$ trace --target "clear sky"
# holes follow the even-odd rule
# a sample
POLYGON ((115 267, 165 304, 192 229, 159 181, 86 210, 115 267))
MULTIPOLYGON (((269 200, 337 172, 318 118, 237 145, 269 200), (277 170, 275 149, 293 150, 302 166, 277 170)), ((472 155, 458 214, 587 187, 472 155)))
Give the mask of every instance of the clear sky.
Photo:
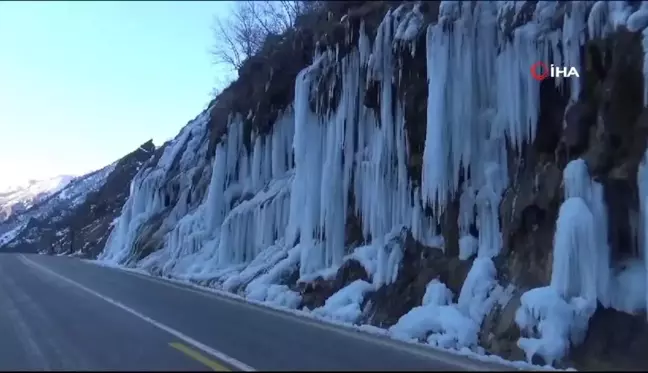
POLYGON ((158 145, 175 136, 184 125, 202 111, 211 98, 210 94, 217 84, 231 77, 225 68, 214 65, 209 51, 213 44, 212 27, 214 15, 227 14, 232 2, 144 1, 49 2, 0 1, 0 186, 63 174, 79 175, 102 167, 123 156, 151 138, 158 145))

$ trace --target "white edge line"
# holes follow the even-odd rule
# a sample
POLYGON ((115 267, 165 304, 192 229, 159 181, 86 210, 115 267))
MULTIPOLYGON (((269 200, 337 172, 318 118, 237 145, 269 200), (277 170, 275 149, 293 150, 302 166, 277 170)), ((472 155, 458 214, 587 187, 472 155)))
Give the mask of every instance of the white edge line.
POLYGON ((28 259, 22 254, 18 257, 24 263, 51 275, 61 280, 77 287, 123 310, 164 331, 216 358, 242 371, 253 372, 255 369, 240 361, 208 346, 176 330, 150 318, 127 306, 121 303, 84 286, 39 264, 28 259))
POLYGON ((99 266, 118 270, 142 279, 178 289, 196 293, 205 297, 212 297, 233 304, 240 305, 304 324, 369 342, 393 348, 429 359, 435 360, 468 371, 498 371, 504 369, 514 371, 522 369, 513 365, 503 364, 493 361, 483 361, 471 358, 470 356, 439 349, 391 338, 385 334, 373 334, 361 329, 354 328, 349 325, 338 323, 296 310, 276 307, 263 303, 249 300, 232 293, 223 292, 219 290, 177 280, 149 275, 131 268, 125 268, 114 266, 106 266, 94 261, 85 261, 99 266))

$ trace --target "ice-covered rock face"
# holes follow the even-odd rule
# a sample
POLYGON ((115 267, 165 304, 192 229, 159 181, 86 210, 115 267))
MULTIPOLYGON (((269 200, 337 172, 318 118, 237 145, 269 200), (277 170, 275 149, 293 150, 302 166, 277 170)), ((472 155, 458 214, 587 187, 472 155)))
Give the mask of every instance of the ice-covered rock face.
MULTIPOLYGON (((581 312, 575 323, 589 319, 592 304, 635 310, 645 299, 620 301, 610 294, 628 278, 646 278, 639 275, 613 277, 607 230, 609 224, 603 182, 593 181, 592 153, 563 155, 557 147, 566 121, 558 120, 557 128, 547 128, 540 115, 547 106, 546 87, 570 108, 592 99, 592 92, 609 98, 607 87, 590 87, 594 68, 585 63, 584 48, 594 39, 605 38, 626 27, 636 34, 643 30, 646 7, 620 2, 442 1, 435 22, 427 26, 422 4, 401 6, 386 13, 371 40, 363 22, 354 29, 353 45, 321 47, 294 81, 294 101, 273 121, 270 131, 259 132, 248 126, 255 113, 231 113, 226 132, 209 155, 208 111, 189 123, 163 152, 134 178, 130 195, 100 259, 145 268, 153 272, 185 279, 218 282, 221 287, 261 300, 298 307, 297 295, 286 286, 290 281, 326 278, 347 260, 348 222, 358 222, 362 245, 370 255, 371 278, 339 289, 340 293, 319 312, 356 322, 365 295, 397 280, 404 250, 392 244, 394 236, 404 226, 420 244, 446 249, 446 255, 460 256, 463 261, 475 256, 474 273, 488 273, 489 289, 476 290, 479 276, 472 274, 457 307, 448 312, 472 320, 476 326, 459 339, 475 347, 474 330, 495 303, 484 295, 497 288, 494 257, 517 254, 508 237, 502 237, 501 226, 512 226, 500 216, 504 199, 514 215, 530 221, 522 233, 531 236, 538 226, 556 223, 551 287, 525 297, 520 325, 531 329, 543 321, 534 312, 547 308, 532 295, 548 293, 564 312, 581 312), (521 180, 522 175, 534 177, 540 159, 556 168, 556 190, 564 168, 564 205, 557 217, 562 197, 552 191, 545 201, 530 198, 526 207, 515 205, 520 186, 526 182, 531 194, 539 195, 544 180, 521 180), (426 63, 418 81, 426 94, 422 118, 413 121, 403 85, 405 72, 403 52, 426 63), (581 75, 540 81, 533 78, 530 69, 535 62, 574 67, 581 75), (531 147, 543 131, 557 131, 556 138, 540 150, 531 147), (530 218, 525 209, 547 211, 554 208, 556 214, 530 218), (455 228, 455 235, 446 235, 449 226, 455 228), (421 159, 416 168, 412 159, 421 159)), ((527 336, 520 343, 530 358, 537 352, 552 361, 565 356, 573 330, 562 326, 555 328, 551 348, 527 336)), ((587 141, 612 127, 609 123, 587 133, 587 141)), ((645 237, 643 225, 637 223, 639 238, 645 237)))
MULTIPOLYGON (((191 193, 196 187, 194 181, 196 176, 200 177, 207 168, 206 150, 208 145, 207 130, 207 113, 203 113, 185 127, 178 136, 167 145, 159 158, 153 159, 136 174, 131 184, 129 197, 101 255, 100 258, 122 264, 126 262, 139 259, 137 243, 142 241, 139 236, 151 219, 164 213, 169 221, 165 221, 161 228, 169 230, 188 212, 188 208, 192 203, 191 193)), ((200 202, 202 196, 194 196, 192 200, 200 202)))
MULTIPOLYGON (((309 95, 322 68, 336 65, 336 60, 332 50, 316 57, 314 64, 299 75, 295 84, 295 103, 276 122, 270 134, 260 135, 253 132, 249 142, 245 141, 243 117, 232 116, 227 134, 216 147, 208 194, 196 210, 183 218, 168 217, 162 225, 170 228, 162 246, 169 255, 160 256, 172 261, 186 255, 203 255, 205 261, 198 264, 202 272, 251 261, 259 252, 281 239, 288 245, 299 241, 301 246, 300 273, 306 275, 341 263, 345 254, 345 229, 347 215, 354 213, 362 216, 364 237, 380 240, 398 225, 414 226, 417 240, 435 242, 434 224, 423 214, 418 190, 413 188, 406 169, 408 150, 402 106, 383 105, 378 114, 359 104, 368 79, 387 79, 395 73, 391 52, 397 21, 391 15, 381 25, 373 53, 376 58, 365 76, 360 69, 368 63, 369 53, 353 51, 341 61, 340 72, 343 81, 338 108, 311 110, 309 95), (348 203, 351 195, 355 204, 348 203), (243 143, 253 144, 248 149, 243 143)), ((170 145, 156 166, 148 168, 136 176, 129 199, 101 259, 124 264, 133 256, 139 231, 149 218, 172 206, 164 206, 163 191, 173 160, 200 151, 185 143, 193 130, 206 124, 198 118, 170 145)), ((393 102, 391 89, 387 84, 380 94, 383 102, 393 102)), ((178 177, 186 179, 187 168, 180 164, 178 177)), ((362 30, 363 48, 367 48, 368 39, 362 30)), ((171 269, 173 265, 159 264, 161 268, 171 269)), ((173 209, 184 203, 181 197, 173 209)), ((198 147, 206 145, 196 141, 198 147)))

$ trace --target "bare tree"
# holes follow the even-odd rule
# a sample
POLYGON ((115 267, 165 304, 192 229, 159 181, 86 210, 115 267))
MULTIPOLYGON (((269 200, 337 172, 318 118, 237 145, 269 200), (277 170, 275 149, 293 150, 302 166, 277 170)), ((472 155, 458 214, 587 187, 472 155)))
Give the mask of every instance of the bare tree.
POLYGON ((217 63, 224 63, 237 70, 241 67, 245 60, 259 51, 269 35, 280 35, 288 29, 293 27, 298 16, 312 9, 317 2, 309 1, 236 1, 231 13, 226 16, 215 17, 214 32, 216 41, 212 52, 217 63))

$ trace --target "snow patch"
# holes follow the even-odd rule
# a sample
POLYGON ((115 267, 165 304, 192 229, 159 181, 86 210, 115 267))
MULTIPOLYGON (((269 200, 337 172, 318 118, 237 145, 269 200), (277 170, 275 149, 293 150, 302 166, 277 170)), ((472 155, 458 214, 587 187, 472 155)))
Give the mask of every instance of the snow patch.
POLYGON ((312 312, 316 315, 330 318, 334 320, 351 323, 357 322, 362 313, 361 306, 365 295, 374 288, 370 283, 362 280, 357 280, 341 289, 326 300, 324 306, 313 309, 312 312))

